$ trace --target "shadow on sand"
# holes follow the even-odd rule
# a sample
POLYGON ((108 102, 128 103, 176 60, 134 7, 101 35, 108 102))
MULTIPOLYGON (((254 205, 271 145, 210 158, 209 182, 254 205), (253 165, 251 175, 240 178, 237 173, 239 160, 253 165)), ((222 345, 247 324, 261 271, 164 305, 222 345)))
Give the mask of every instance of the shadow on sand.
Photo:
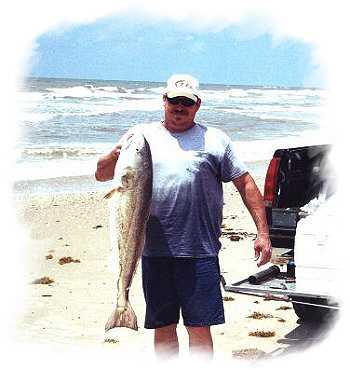
POLYGON ((278 340, 278 343, 283 344, 289 346, 279 348, 270 353, 269 353, 268 357, 274 357, 274 358, 285 355, 304 351, 326 339, 329 333, 337 324, 339 317, 339 313, 335 312, 327 321, 321 322, 304 322, 299 319, 297 322, 298 326, 293 330, 286 335, 283 339, 278 340))

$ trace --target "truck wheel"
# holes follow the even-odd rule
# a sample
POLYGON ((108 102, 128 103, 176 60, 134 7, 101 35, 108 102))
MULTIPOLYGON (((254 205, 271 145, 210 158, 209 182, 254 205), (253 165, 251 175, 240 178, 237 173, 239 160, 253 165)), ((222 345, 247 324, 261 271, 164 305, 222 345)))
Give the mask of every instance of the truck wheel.
MULTIPOLYGON (((302 321, 307 322, 322 322, 334 318, 337 312, 337 310, 329 308, 303 304, 297 303, 292 302, 293 307, 296 314, 302 321)), ((297 301, 315 304, 325 305, 329 304, 328 303, 327 299, 317 298, 309 298, 297 296, 293 296, 292 299, 297 301)))

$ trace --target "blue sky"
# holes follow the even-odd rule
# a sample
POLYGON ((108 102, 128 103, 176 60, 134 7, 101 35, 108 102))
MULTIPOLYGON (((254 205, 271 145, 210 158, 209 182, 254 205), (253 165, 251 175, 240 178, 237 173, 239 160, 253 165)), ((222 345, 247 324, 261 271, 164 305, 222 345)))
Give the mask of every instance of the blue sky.
POLYGON ((118 16, 119 17, 105 18, 94 23, 61 28, 41 35, 36 41, 36 50, 31 62, 30 76, 99 79, 165 81, 172 73, 191 73, 204 83, 214 83, 247 85, 298 86, 321 87, 322 81, 312 77, 317 69, 312 60, 312 45, 292 39, 275 40, 271 34, 249 32, 249 25, 245 29, 236 25, 216 30, 184 26, 181 22, 166 22, 118 16))

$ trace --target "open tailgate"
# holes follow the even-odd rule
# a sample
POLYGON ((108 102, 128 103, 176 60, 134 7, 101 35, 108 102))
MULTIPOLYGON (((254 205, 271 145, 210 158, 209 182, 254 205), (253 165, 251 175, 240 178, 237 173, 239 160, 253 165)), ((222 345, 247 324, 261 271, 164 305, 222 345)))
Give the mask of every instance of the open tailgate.
POLYGON ((296 285, 295 278, 289 277, 289 273, 281 271, 277 273, 271 273, 268 270, 272 267, 278 267, 274 265, 262 271, 262 273, 267 271, 267 276, 269 272, 272 276, 265 279, 257 283, 252 283, 252 275, 240 281, 232 283, 226 282, 225 278, 221 275, 221 282, 225 292, 244 294, 261 297, 272 300, 284 301, 294 303, 299 303, 305 305, 310 305, 328 308, 338 309, 338 304, 332 304, 333 298, 322 294, 313 294, 296 291, 296 285), (303 300, 299 300, 300 298, 323 299, 330 303, 328 304, 311 303, 303 300))

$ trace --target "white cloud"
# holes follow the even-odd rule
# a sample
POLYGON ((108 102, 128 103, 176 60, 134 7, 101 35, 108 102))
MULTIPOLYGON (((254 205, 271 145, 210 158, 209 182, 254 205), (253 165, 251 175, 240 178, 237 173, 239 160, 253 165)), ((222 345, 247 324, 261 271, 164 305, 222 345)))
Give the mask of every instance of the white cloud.
MULTIPOLYGON (((210 2, 181 0, 173 1, 102 0, 90 2, 77 0, 43 1, 38 0, 26 1, 15 0, 7 4, 1 15, 1 47, 2 51, 1 64, 1 96, 2 140, 1 150, 2 164, 2 213, 6 219, 3 223, 2 251, 8 255, 2 265, 2 281, 6 285, 2 293, 3 318, 7 321, 1 332, 7 342, 2 342, 3 364, 6 358, 18 363, 19 358, 23 358, 23 366, 36 363, 36 368, 54 366, 51 359, 45 359, 36 347, 20 347, 8 340, 9 332, 12 328, 13 320, 12 312, 16 312, 22 292, 21 272, 24 266, 20 266, 23 232, 16 224, 16 218, 11 201, 11 170, 14 158, 13 148, 18 134, 16 130, 16 91, 20 78, 24 74, 37 37, 41 34, 49 30, 78 23, 88 23, 105 16, 120 12, 130 15, 135 14, 139 17, 163 21, 169 20, 181 22, 187 27, 216 31, 233 24, 240 24, 242 29, 248 30, 243 37, 253 37, 265 32, 271 33, 276 40, 290 38, 310 43, 315 46, 315 64, 320 64, 324 74, 331 93, 327 111, 324 120, 331 137, 337 142, 336 160, 339 166, 340 172, 348 171, 347 157, 348 137, 346 129, 349 124, 348 114, 349 58, 346 52, 348 45, 348 26, 347 11, 344 7, 346 1, 249 1, 214 1, 210 2)), ((345 328, 338 327, 334 334, 330 334, 330 340, 326 341, 316 348, 280 363, 267 364, 269 369, 280 367, 287 369, 305 365, 304 360, 308 363, 316 362, 318 367, 335 366, 335 359, 342 363, 342 351, 346 354, 347 349, 341 336, 345 332, 345 328)), ((117 359, 106 354, 104 359, 97 349, 93 355, 99 356, 99 365, 91 358, 91 353, 65 353, 65 364, 70 367, 75 356, 80 356, 78 367, 107 366, 120 366, 117 359)), ((348 248, 346 203, 344 203, 344 211, 343 223, 339 219, 339 232, 342 238, 338 241, 348 248)), ((342 177, 341 189, 347 201, 346 178, 342 177)), ((63 367, 63 362, 57 364, 63 367)), ((345 283, 344 290, 348 290, 345 283)))

